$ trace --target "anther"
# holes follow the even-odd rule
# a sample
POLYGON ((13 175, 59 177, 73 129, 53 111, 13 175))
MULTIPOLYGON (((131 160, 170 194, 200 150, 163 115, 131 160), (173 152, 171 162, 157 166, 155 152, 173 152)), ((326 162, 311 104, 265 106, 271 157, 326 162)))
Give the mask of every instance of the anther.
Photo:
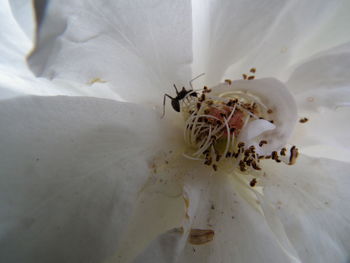
POLYGON ((267 144, 267 141, 265 140, 263 140, 259 142, 259 146, 261 147, 265 144, 267 144))
POLYGON ((280 155, 285 156, 286 154, 286 148, 282 148, 280 151, 280 155))
POLYGON ((257 182, 256 178, 253 178, 250 182, 250 186, 253 187, 257 184, 257 182))
POLYGON ((302 118, 298 121, 301 123, 306 123, 308 120, 309 119, 305 117, 303 118, 302 118))
POLYGON ((289 166, 290 165, 296 164, 295 163, 298 156, 298 148, 297 150, 296 146, 293 146, 290 150, 289 166))

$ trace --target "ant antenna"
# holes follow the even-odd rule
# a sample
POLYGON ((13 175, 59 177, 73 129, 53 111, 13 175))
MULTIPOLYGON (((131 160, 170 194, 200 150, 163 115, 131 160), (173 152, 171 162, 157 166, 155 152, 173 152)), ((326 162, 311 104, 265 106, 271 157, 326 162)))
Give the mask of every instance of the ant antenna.
POLYGON ((201 74, 197 76, 191 80, 190 79, 189 84, 192 90, 194 90, 192 84, 193 81, 205 75, 205 73, 201 73, 201 74))

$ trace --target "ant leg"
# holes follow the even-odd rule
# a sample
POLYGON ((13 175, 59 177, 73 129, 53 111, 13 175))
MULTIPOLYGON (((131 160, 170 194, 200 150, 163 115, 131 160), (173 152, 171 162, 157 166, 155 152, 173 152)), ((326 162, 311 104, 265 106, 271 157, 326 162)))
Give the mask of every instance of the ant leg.
POLYGON ((178 90, 175 84, 173 85, 176 91, 176 94, 179 94, 178 90))
POLYGON ((165 115, 165 107, 166 97, 170 98, 171 100, 175 99, 173 98, 169 95, 168 94, 164 94, 163 105, 163 113, 161 117, 162 119, 165 115))
POLYGON ((201 74, 197 76, 191 80, 190 79, 189 84, 192 90, 194 90, 192 84, 193 81, 205 75, 205 73, 201 73, 201 74))

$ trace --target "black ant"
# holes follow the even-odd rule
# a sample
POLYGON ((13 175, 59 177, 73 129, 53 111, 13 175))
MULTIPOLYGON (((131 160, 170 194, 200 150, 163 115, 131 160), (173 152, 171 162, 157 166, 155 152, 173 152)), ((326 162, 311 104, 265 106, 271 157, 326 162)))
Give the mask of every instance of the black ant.
POLYGON ((175 89, 176 93, 176 97, 174 98, 172 97, 168 94, 164 94, 163 105, 163 113, 162 118, 164 117, 165 113, 165 107, 166 97, 167 97, 171 100, 171 104, 173 108, 176 112, 180 112, 180 101, 184 99, 188 94, 193 97, 197 97, 197 93, 193 90, 192 82, 196 79, 204 75, 204 73, 201 74, 193 79, 189 82, 191 88, 190 90, 186 90, 185 87, 182 87, 182 90, 179 92, 175 84, 173 85, 175 89))

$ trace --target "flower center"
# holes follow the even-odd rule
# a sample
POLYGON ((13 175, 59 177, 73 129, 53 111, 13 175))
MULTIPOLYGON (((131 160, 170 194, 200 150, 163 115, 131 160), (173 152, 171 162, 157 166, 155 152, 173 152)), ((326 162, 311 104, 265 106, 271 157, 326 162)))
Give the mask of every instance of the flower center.
MULTIPOLYGON (((289 164, 294 164, 298 154, 297 148, 294 146, 288 150, 284 147, 272 147, 268 147, 270 143, 277 144, 272 139, 273 132, 281 122, 280 118, 276 118, 278 107, 271 108, 257 95, 247 89, 242 90, 234 88, 232 81, 227 80, 225 84, 221 84, 211 89, 204 87, 203 89, 191 92, 182 100, 181 111, 185 120, 184 135, 184 139, 188 147, 188 151, 183 155, 187 158, 200 161, 204 164, 212 167, 215 171, 228 168, 239 173, 255 173, 261 171, 259 163, 263 159, 272 159, 278 162, 283 162, 289 164)), ((243 82, 254 82, 254 80, 248 78, 243 82)), ((256 181, 252 181, 251 186, 255 185, 256 181)))

